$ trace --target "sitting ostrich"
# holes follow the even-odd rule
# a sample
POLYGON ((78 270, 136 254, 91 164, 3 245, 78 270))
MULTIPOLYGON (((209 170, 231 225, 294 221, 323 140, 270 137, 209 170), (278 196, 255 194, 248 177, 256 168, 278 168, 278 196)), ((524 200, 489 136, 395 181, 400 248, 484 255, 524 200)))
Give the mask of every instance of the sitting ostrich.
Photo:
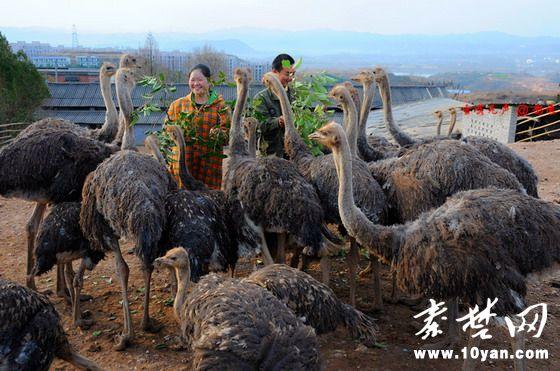
MULTIPOLYGON (((538 198, 537 189, 538 179, 534 170, 528 162, 505 145, 489 138, 477 137, 463 138, 463 142, 467 143, 475 148, 480 152, 488 157, 491 161, 514 174, 525 189, 527 193, 538 198)), ((390 133, 400 146, 416 146, 425 143, 433 142, 442 138, 428 138, 415 140, 406 134, 393 119, 391 104, 390 89, 387 73, 380 67, 374 69, 375 80, 378 86, 383 103, 383 108, 385 124, 390 133)), ((457 114, 452 111, 452 120, 455 120, 453 116, 457 114)))
POLYGON ((105 252, 112 251, 115 255, 116 271, 121 287, 125 322, 123 335, 118 338, 116 349, 122 351, 133 338, 133 331, 127 292, 129 269, 121 254, 118 239, 123 237, 134 241, 134 252, 141 261, 143 274, 145 291, 142 324, 143 329, 147 331, 155 330, 149 316, 149 302, 151 275, 153 270, 152 262, 159 254, 158 244, 166 224, 165 198, 168 193, 176 188, 176 183, 163 165, 151 156, 137 152, 135 146, 134 129, 131 125, 132 104, 131 93, 135 83, 132 70, 119 68, 116 78, 117 95, 122 114, 121 124, 124 128, 122 149, 99 165, 86 179, 82 194, 82 206, 80 214, 80 225, 85 236, 90 242, 93 249, 105 252))
MULTIPOLYGON (((236 68, 234 77, 237 84, 238 96, 232 118, 232 125, 229 138, 230 158, 228 166, 224 175, 223 188, 228 198, 238 199, 243 207, 244 217, 253 228, 261 237, 263 255, 267 264, 273 264, 264 236, 265 232, 279 234, 279 250, 284 250, 287 234, 300 246, 305 246, 304 253, 308 255, 323 255, 326 249, 326 239, 337 240, 324 225, 324 215, 315 189, 298 172, 294 165, 286 160, 275 157, 256 158, 250 157, 243 135, 241 117, 247 94, 249 79, 249 70, 236 68)), ((278 256, 283 257, 281 252, 278 256)))
POLYGON ((83 277, 85 269, 92 270, 104 257, 104 253, 91 249, 89 242, 84 236, 79 225, 79 219, 81 204, 77 202, 62 202, 53 206, 50 212, 42 222, 38 232, 35 244, 34 259, 35 263, 33 273, 37 276, 48 272, 55 264, 67 267, 63 271, 65 276, 66 284, 70 291, 74 326, 86 328, 92 324, 91 320, 81 319, 80 302, 80 295, 83 284, 83 277), (81 263, 75 277, 73 277, 72 262, 81 258, 81 263))
POLYGON ((55 357, 63 360, 82 370, 102 370, 99 366, 92 361, 80 355, 72 348, 64 331, 59 315, 54 307, 46 297, 30 289, 9 281, 0 278, 0 335, 0 370, 49 370, 51 364, 55 357))
MULTIPOLYGON (((331 155, 315 157, 308 148, 295 128, 292 111, 286 93, 277 77, 272 73, 266 73, 263 79, 265 85, 269 87, 275 95, 279 98, 285 123, 285 146, 286 152, 299 171, 310 183, 314 185, 320 198, 327 222, 342 225, 338 213, 336 169, 331 155)), ((346 114, 349 128, 354 129, 350 131, 354 150, 352 164, 354 171, 353 183, 357 193, 358 203, 371 220, 378 222, 385 206, 385 197, 378 183, 371 175, 365 163, 357 157, 356 146, 357 134, 356 125, 351 123, 357 121, 357 110, 348 90, 342 85, 338 85, 331 90, 330 95, 341 104, 346 114)), ((359 250, 354 240, 351 244, 348 260, 350 279, 350 302, 355 306, 355 275, 359 257, 359 250)), ((375 303, 380 306, 378 294, 375 303)))
MULTIPOLYGON (((243 215, 241 206, 237 200, 229 200, 222 191, 209 190, 201 182, 202 188, 198 190, 181 189, 166 196, 166 212, 168 220, 160 242, 160 248, 162 253, 174 247, 181 246, 187 248, 191 262, 191 280, 197 282, 200 277, 210 272, 225 271, 229 269, 233 272, 239 256, 248 257, 253 256, 260 248, 260 236, 256 235, 246 221, 243 215)), ((187 186, 192 185, 194 179, 188 171, 184 152, 185 144, 183 131, 179 126, 169 125, 164 129, 169 133, 179 152, 179 176, 183 184, 187 186)))
POLYGON ((179 283, 174 303, 175 316, 181 327, 181 335, 186 344, 193 352, 192 368, 199 370, 221 369, 246 370, 284 369, 289 370, 317 370, 321 368, 317 341, 314 329, 303 324, 285 304, 266 290, 255 284, 225 279, 213 273, 202 278, 189 295, 187 293, 190 283, 190 261, 188 252, 183 248, 179 247, 168 251, 164 257, 156 259, 156 265, 174 269, 179 283))
MULTIPOLYGON (((360 243, 393 264, 397 272, 397 279, 400 287, 412 293, 420 293, 431 298, 447 300, 458 298, 468 305, 484 305, 485 298, 500 298, 492 310, 499 315, 517 313, 525 308, 523 298, 527 292, 524 276, 555 267, 560 259, 560 207, 513 190, 490 188, 461 192, 451 197, 440 207, 420 215, 414 222, 388 227, 374 224, 356 207, 353 200, 351 156, 346 138, 342 129, 337 123, 330 123, 309 136, 331 148, 336 162, 340 185, 339 190, 339 209, 342 220, 349 233, 360 243)), ((450 324, 457 326, 455 318, 450 318, 450 324)), ((452 310, 449 317, 456 317, 452 310)), ((457 330, 449 332, 457 335, 457 330)))
POLYGON ((354 338, 369 346, 373 346, 375 342, 375 327, 374 320, 353 307, 342 302, 328 286, 316 280, 305 272, 280 264, 275 264, 260 269, 243 279, 243 282, 256 284, 268 290, 290 308, 298 317, 303 318, 305 323, 311 326, 320 334, 334 331, 340 325, 345 326, 354 338))

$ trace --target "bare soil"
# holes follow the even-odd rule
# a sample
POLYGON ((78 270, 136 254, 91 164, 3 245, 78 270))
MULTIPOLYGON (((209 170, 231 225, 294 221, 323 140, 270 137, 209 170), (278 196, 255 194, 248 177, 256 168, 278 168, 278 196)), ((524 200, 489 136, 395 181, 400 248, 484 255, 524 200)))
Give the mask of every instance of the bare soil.
MULTIPOLYGON (((131 270, 129 294, 136 338, 134 344, 124 352, 113 351, 113 337, 122 330, 122 311, 120 303, 120 293, 111 255, 92 272, 88 272, 84 285, 84 293, 92 294, 93 300, 82 304, 82 309, 91 311, 95 324, 87 330, 72 328, 70 310, 64 300, 53 295, 49 296, 63 318, 65 328, 74 347, 106 369, 162 370, 167 369, 189 369, 190 353, 185 350, 173 350, 178 329, 171 308, 167 273, 155 271, 151 305, 151 315, 166 326, 156 335, 145 333, 140 329, 143 289, 143 283, 137 259, 132 255, 124 253, 131 270)), ((462 360, 415 360, 413 351, 427 342, 414 334, 419 330, 412 317, 425 308, 414 310, 406 306, 386 303, 382 311, 373 311, 371 303, 372 281, 370 275, 359 280, 357 307, 377 319, 378 327, 378 340, 382 347, 369 349, 350 339, 343 329, 319 337, 325 370, 381 369, 386 370, 416 369, 421 370, 460 370, 462 360)), ((25 223, 33 208, 31 203, 18 200, 0 198, 0 276, 25 284, 26 244, 25 223)), ((529 286, 528 304, 548 303, 548 321, 542 336, 538 338, 528 338, 526 349, 548 349, 549 360, 532 360, 528 362, 529 368, 536 370, 560 370, 560 346, 556 339, 560 329, 560 291, 554 282, 560 281, 560 274, 549 280, 529 286)), ((512 144, 513 148, 532 163, 540 177, 539 193, 542 198, 560 203, 560 139, 556 141, 512 144)), ((344 257, 335 259, 332 271, 332 287, 343 300, 348 300, 347 270, 344 257)), ((496 328, 490 328, 493 339, 481 341, 481 349, 509 349, 509 337, 496 328)), ((56 271, 36 279, 40 290, 55 289, 56 271)), ((480 369, 513 369, 512 361, 484 361, 480 369)), ((390 293, 390 275, 386 269, 383 278, 384 292, 387 297, 390 293)), ((57 370, 71 370, 72 366, 57 360, 51 368, 57 370)), ((320 277, 319 264, 313 264, 310 273, 316 277, 320 277)), ((125 253, 131 246, 125 243, 122 248, 125 253)), ((361 260, 362 269, 367 265, 367 261, 361 260)), ((247 271, 241 266, 240 275, 247 271)), ((465 339, 459 347, 467 345, 465 339)))

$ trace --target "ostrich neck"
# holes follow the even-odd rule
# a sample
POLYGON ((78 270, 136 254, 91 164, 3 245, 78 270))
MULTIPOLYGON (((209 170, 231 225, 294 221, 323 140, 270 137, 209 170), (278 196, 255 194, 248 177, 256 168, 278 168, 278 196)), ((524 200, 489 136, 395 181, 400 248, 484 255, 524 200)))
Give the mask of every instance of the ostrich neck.
POLYGON ((188 288, 190 284, 190 273, 188 269, 182 268, 175 268, 175 272, 178 284, 177 291, 174 303, 174 309, 175 315, 179 322, 181 323, 184 319, 185 314, 184 307, 187 301, 188 292, 188 288))
POLYGON ((149 139, 145 142, 145 144, 149 152, 152 156, 158 160, 158 162, 165 166, 165 160, 158 146, 157 141, 149 139))
POLYGON ((110 79, 110 76, 102 74, 100 77, 100 83, 101 91, 104 102, 106 109, 105 121, 103 125, 99 131, 99 138, 106 138, 107 142, 112 141, 115 137, 117 133, 118 129, 118 115, 115 104, 112 98, 110 79))
POLYGON ((457 117, 456 112, 454 115, 452 112, 451 117, 451 119, 449 129, 448 127, 447 137, 451 137, 452 133, 453 133, 454 127, 456 123, 457 117))
POLYGON ((397 234, 397 230, 389 227, 374 224, 364 215, 360 209, 355 206, 353 195, 352 178, 352 162, 350 150, 347 140, 343 137, 341 141, 341 146, 333 148, 333 156, 339 180, 339 184, 338 203, 340 216, 344 226, 352 237, 356 239, 360 245, 366 246, 378 255, 390 261, 395 257, 398 251, 398 247, 397 243, 401 240, 397 234))
POLYGON ((416 143, 412 138, 402 131, 400 127, 395 123, 392 112, 392 105, 390 93, 390 88, 388 80, 386 76, 381 83, 378 84, 381 97, 383 104, 383 110, 385 125, 387 129, 391 134, 400 146, 408 145, 416 143))
POLYGON ((185 140, 180 130, 174 136, 175 143, 178 153, 179 177, 184 187, 189 190, 199 190, 200 186, 196 186, 200 183, 190 174, 186 162, 186 151, 185 149, 186 145, 185 140))
POLYGON ((311 156, 311 153, 307 146, 299 134, 295 126, 293 114, 288 98, 287 93, 278 80, 272 78, 271 82, 274 86, 273 91, 278 92, 277 96, 280 103, 285 125, 284 144, 286 152, 291 160, 296 162, 300 159, 307 156, 311 156))
POLYGON ((251 127, 248 134, 249 134, 248 139, 248 153, 250 157, 255 158, 256 158, 256 127, 251 127))
POLYGON ((232 126, 231 126, 229 143, 230 151, 231 156, 239 156, 246 155, 246 146, 245 141, 243 136, 243 132, 241 120, 242 112, 247 98, 248 88, 248 82, 243 82, 237 86, 237 98, 232 117, 232 126))
POLYGON ((443 116, 441 116, 438 120, 436 128, 436 135, 439 137, 441 134, 441 128, 443 121, 443 116))
POLYGON ((360 110, 359 125, 359 131, 361 137, 362 135, 365 139, 366 133, 366 125, 367 121, 371 108, 373 100, 374 94, 374 85, 368 82, 364 82, 363 87, 364 95, 362 103, 360 110))
POLYGON ((358 157, 357 149, 358 131, 359 133, 358 122, 358 118, 357 109, 349 94, 345 94, 345 99, 341 102, 344 113, 344 121, 345 129, 347 136, 350 148, 351 153, 353 157, 358 157))
POLYGON ((122 86, 122 82, 117 81, 117 96, 119 104, 121 111, 121 124, 123 127, 122 129, 124 133, 121 148, 123 150, 132 149, 136 149, 135 142, 135 138, 134 129, 131 125, 131 118, 133 107, 131 96, 130 87, 122 86))

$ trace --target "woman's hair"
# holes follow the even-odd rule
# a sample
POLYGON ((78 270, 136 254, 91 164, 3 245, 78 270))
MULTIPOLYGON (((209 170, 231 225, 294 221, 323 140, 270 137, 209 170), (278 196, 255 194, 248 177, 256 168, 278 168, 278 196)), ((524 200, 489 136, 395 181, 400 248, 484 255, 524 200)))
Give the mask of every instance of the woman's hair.
POLYGON ((211 72, 210 68, 206 65, 202 64, 197 64, 190 70, 188 75, 190 79, 190 75, 196 70, 199 70, 208 80, 211 76, 211 72))

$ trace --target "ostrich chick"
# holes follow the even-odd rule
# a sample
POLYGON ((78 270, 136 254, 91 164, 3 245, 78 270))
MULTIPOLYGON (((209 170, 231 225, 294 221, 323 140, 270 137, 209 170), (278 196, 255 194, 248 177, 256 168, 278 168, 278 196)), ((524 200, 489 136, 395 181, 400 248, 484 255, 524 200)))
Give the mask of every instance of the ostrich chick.
POLYGON ((196 285, 191 294, 187 296, 190 274, 190 266, 188 252, 183 248, 173 248, 163 257, 156 259, 156 265, 174 268, 179 283, 174 305, 175 316, 180 324, 182 338, 193 351, 193 369, 200 370, 222 369, 243 370, 281 369, 292 370, 320 370, 320 363, 318 345, 315 332, 311 327, 305 325, 279 300, 269 292, 256 285, 232 280, 225 280, 214 274, 206 276, 196 285))

